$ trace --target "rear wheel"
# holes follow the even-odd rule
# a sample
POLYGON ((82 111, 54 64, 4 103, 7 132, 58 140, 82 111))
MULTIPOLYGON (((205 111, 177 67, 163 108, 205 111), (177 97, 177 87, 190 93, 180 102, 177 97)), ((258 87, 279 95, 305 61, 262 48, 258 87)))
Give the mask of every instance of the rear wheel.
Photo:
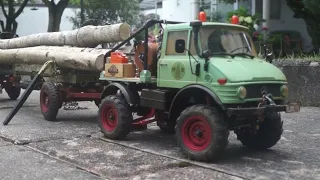
POLYGON ((49 121, 55 121, 57 115, 62 103, 61 103, 59 94, 58 89, 54 83, 52 82, 44 82, 42 86, 40 92, 40 105, 41 111, 45 119, 49 121))
POLYGON ((21 88, 19 87, 13 86, 9 86, 11 87, 5 88, 5 89, 8 95, 11 100, 15 100, 19 98, 17 97, 19 97, 21 92, 21 88))
POLYGON ((224 121, 224 116, 216 109, 202 105, 194 105, 184 110, 180 115, 177 121, 176 132, 176 137, 181 151, 188 157, 193 160, 202 161, 209 161, 216 160, 220 157, 228 143, 229 132, 226 125, 224 121))
POLYGON ((99 118, 98 123, 100 128, 102 132, 105 136, 106 137, 110 139, 122 139, 126 137, 129 133, 131 129, 131 124, 133 120, 132 114, 130 108, 128 104, 125 100, 124 98, 114 95, 110 95, 103 99, 100 105, 99 110, 99 118))
POLYGON ((237 135, 238 140, 240 140, 244 147, 245 146, 253 149, 257 149, 262 150, 267 149, 275 145, 280 139, 283 132, 283 122, 281 118, 280 114, 274 111, 269 111, 271 112, 266 112, 264 120, 260 123, 259 128, 256 132, 257 133, 253 133, 249 131, 234 131, 237 135))

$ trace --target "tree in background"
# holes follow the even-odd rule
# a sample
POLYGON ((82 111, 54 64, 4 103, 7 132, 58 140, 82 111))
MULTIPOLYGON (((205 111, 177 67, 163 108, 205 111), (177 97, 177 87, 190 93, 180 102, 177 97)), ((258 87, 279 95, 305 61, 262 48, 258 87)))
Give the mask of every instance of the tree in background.
POLYGON ((29 0, 0 0, 0 3, 3 14, 5 18, 6 23, 4 23, 1 19, 0 23, 2 31, 3 32, 10 32, 14 34, 16 34, 18 24, 16 21, 17 17, 21 14, 26 5, 28 4, 29 0), (17 11, 16 11, 15 7, 17 6, 19 7, 17 11), (7 6, 7 11, 6 8, 6 4, 7 6))
MULTIPOLYGON (((140 0, 116 0, 118 1, 112 0, 84 0, 84 12, 83 12, 85 20, 94 19, 96 22, 96 24, 103 25, 108 23, 112 24, 116 23, 125 22, 131 25, 136 24, 138 19, 139 9, 139 4, 140 0)), ((70 21, 74 24, 74 28, 79 28, 81 25, 81 12, 76 12, 75 17, 70 17, 70 21)), ((74 4, 80 4, 80 0, 72 0, 74 4)))
POLYGON ((42 0, 44 4, 48 7, 49 19, 48 27, 47 31, 50 32, 56 32, 60 31, 60 27, 62 15, 64 11, 68 5, 69 4, 69 0, 60 0, 60 1, 56 3, 57 0, 42 0))

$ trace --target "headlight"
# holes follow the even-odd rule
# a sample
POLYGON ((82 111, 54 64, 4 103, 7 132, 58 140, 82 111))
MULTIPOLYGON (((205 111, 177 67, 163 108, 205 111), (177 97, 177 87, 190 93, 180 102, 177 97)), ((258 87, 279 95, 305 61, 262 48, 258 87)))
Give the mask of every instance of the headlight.
POLYGON ((288 87, 286 85, 282 85, 284 86, 281 86, 280 91, 281 96, 286 97, 288 96, 289 90, 288 92, 288 87))
POLYGON ((244 99, 246 96, 247 92, 245 87, 242 86, 238 88, 237 93, 238 97, 242 99, 244 99))

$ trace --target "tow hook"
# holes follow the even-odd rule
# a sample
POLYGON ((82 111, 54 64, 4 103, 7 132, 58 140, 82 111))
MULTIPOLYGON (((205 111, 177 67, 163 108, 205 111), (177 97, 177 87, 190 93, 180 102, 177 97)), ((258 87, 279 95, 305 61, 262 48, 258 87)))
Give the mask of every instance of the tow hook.
POLYGON ((276 106, 275 101, 274 103, 272 94, 266 94, 268 95, 264 95, 263 94, 262 99, 258 105, 258 107, 260 107, 266 105, 276 106))
MULTIPOLYGON (((262 98, 259 104, 258 103, 258 107, 261 107, 266 105, 275 106, 276 106, 276 104, 273 100, 273 98, 272 94, 264 94, 262 97, 262 98)), ((259 129, 259 123, 263 122, 265 117, 264 118, 264 114, 262 114, 258 116, 257 125, 256 129, 259 129)))

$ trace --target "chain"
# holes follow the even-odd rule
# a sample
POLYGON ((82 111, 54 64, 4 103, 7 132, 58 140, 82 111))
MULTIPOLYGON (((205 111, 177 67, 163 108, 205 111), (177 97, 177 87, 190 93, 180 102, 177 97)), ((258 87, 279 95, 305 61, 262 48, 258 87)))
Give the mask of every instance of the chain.
POLYGON ((68 102, 63 104, 64 110, 76 110, 85 109, 89 109, 87 107, 83 107, 79 106, 79 103, 74 101, 70 102, 68 102))

